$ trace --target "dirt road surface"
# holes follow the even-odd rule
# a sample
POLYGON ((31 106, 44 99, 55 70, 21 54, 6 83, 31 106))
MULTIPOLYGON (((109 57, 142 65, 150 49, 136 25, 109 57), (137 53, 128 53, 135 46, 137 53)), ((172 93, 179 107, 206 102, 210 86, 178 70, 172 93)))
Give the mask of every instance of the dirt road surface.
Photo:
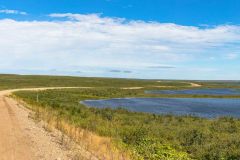
POLYGON ((58 142, 56 136, 51 133, 47 132, 43 127, 35 123, 29 116, 30 111, 17 103, 16 101, 8 97, 8 95, 15 91, 24 90, 43 90, 50 89, 73 88, 77 87, 52 87, 50 88, 41 88, 35 89, 37 88, 27 89, 19 89, 0 91, 0 160, 68 160, 73 159, 73 155, 72 151, 63 148, 58 142))

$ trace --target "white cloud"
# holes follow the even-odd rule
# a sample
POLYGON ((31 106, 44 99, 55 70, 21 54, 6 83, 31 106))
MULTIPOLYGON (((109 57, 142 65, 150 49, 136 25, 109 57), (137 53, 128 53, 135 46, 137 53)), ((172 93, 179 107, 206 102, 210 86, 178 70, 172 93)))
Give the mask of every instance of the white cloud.
POLYGON ((226 59, 233 60, 237 59, 239 55, 235 53, 231 53, 226 55, 226 59))
POLYGON ((4 10, 0 10, 0 13, 9 14, 14 14, 27 15, 27 13, 22 11, 15 10, 3 9, 4 10))
POLYGON ((193 26, 184 26, 171 23, 146 22, 142 21, 130 21, 118 18, 102 17, 97 14, 84 15, 67 13, 65 14, 59 14, 55 13, 49 15, 52 19, 48 21, 20 21, 9 19, 4 19, 0 20, 0 68, 43 68, 48 69, 53 68, 62 69, 71 68, 71 66, 84 66, 123 67, 133 68, 153 66, 170 65, 170 66, 188 61, 209 57, 215 57, 219 55, 228 55, 227 53, 234 53, 239 50, 240 34, 240 27, 232 25, 222 25, 209 28, 201 28, 193 26))

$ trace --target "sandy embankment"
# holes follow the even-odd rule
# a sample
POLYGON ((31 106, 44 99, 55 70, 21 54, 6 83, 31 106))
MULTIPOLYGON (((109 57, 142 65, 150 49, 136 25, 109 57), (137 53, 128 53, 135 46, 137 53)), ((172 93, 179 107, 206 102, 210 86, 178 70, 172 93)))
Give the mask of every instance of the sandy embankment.
MULTIPOLYGON (((15 91, 26 90, 43 90, 50 89, 73 88, 80 88, 78 87, 51 87, 49 88, 42 88, 20 89, 16 89, 10 90, 0 91, 0 159, 3 160, 67 160, 74 159, 75 154, 81 154, 82 159, 88 159, 90 155, 86 150, 79 150, 75 153, 74 149, 67 148, 60 144, 59 142, 61 134, 57 131, 53 132, 49 132, 44 129, 43 124, 34 122, 34 119, 29 118, 32 112, 21 105, 13 99, 8 97, 11 93, 15 91)), ((75 148, 74 143, 70 146, 75 148)), ((92 159, 97 159, 95 158, 91 155, 92 159)))

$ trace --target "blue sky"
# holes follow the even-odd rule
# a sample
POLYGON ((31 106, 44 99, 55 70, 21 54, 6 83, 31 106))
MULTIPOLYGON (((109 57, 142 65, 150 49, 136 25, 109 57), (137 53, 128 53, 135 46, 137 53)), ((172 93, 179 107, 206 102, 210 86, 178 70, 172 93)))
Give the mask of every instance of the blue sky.
POLYGON ((58 74, 82 76, 94 76, 117 77, 132 78, 177 79, 240 79, 240 74, 238 74, 240 69, 240 11, 240 1, 236 0, 140 0, 37 0, 0 0, 0 57, 0 72, 5 73, 38 74, 58 74))
MULTIPOLYGON (((239 0, 60 0, 6 0, 0 0, 1 7, 9 9, 22 10, 32 14, 33 18, 35 16, 37 17, 52 13, 67 13, 65 12, 74 13, 88 14, 93 13, 102 13, 103 16, 118 17, 123 17, 129 19, 141 20, 148 21, 156 21, 164 23, 174 23, 184 25, 200 25, 204 24, 208 25, 231 24, 240 24, 240 11, 239 13, 240 4, 239 0)), ((2 14, 1 17, 5 17, 2 14)))

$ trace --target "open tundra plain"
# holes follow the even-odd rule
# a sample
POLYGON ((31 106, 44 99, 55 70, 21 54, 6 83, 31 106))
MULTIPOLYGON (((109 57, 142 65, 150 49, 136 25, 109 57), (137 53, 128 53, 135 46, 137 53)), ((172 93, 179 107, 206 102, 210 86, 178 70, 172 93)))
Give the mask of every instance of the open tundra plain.
POLYGON ((232 109, 238 109, 240 82, 236 81, 192 81, 158 80, 119 79, 101 78, 92 78, 53 76, 46 76, 0 75, 0 159, 12 160, 43 159, 101 159, 117 160, 134 159, 209 159, 239 159, 240 155, 240 119, 229 111, 232 109), (201 111, 208 107, 207 113, 214 116, 200 116, 197 114, 192 114, 187 107, 179 105, 170 112, 157 112, 159 108, 164 109, 169 109, 173 104, 169 102, 161 101, 165 99, 169 101, 185 99, 196 99, 201 105, 192 104, 196 111, 201 111), (212 106, 204 101, 207 99, 212 99, 221 101, 232 100, 232 106, 212 106), (102 107, 85 103, 93 101, 97 103, 110 100, 111 103, 101 103, 102 107), (176 114, 174 110, 184 110, 183 114, 176 114), (144 110, 142 107, 136 99, 140 99, 142 104, 144 104, 144 110), (148 104, 151 110, 156 112, 148 112, 148 104), (125 103, 118 104, 123 98, 125 103), (152 99, 151 102, 143 101, 146 99, 152 99), (137 110, 130 110, 133 105, 137 110), (214 113, 223 113, 218 116, 214 113), (150 106, 153 102, 154 106, 150 106))

